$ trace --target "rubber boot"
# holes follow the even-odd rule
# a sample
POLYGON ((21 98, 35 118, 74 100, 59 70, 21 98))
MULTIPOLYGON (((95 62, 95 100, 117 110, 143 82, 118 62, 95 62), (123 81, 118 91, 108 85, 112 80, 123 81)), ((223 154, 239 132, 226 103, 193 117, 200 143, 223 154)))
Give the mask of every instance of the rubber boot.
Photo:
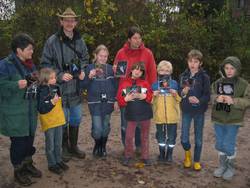
POLYGON ((200 162, 194 162, 194 166, 193 167, 195 171, 200 171, 202 168, 200 162))
POLYGON ((106 157, 107 155, 106 149, 106 145, 108 138, 109 137, 102 137, 101 146, 101 155, 102 157, 106 157))
POLYGON ((183 164, 185 168, 190 168, 192 164, 191 157, 191 152, 192 151, 189 150, 185 151, 185 158, 183 164))
POLYGON ((235 160, 234 156, 227 156, 226 163, 226 169, 222 176, 223 179, 226 180, 231 180, 234 175, 234 164, 235 160))
POLYGON ((69 162, 70 158, 71 160, 71 155, 68 150, 69 150, 69 140, 68 133, 69 135, 68 130, 68 126, 64 126, 66 127, 63 127, 63 132, 62 147, 62 160, 65 162, 69 162))
POLYGON ((33 161, 31 155, 30 157, 26 157, 23 162, 23 170, 30 175, 35 178, 41 178, 42 176, 42 172, 36 168, 33 164, 33 161))
POLYGON ((158 160, 159 162, 163 162, 165 158, 165 146, 159 146, 159 153, 158 160))
POLYGON ((222 177, 226 169, 226 158, 227 158, 225 154, 221 152, 219 152, 219 167, 216 169, 215 170, 213 174, 215 178, 216 177, 218 178, 222 177))
POLYGON ((26 173, 23 168, 23 165, 18 165, 14 166, 14 178, 16 182, 22 186, 29 186, 33 183, 26 173))
POLYGON ((98 156, 100 155, 101 139, 95 139, 95 144, 93 150, 93 156, 97 157, 98 156))
POLYGON ((169 147, 169 145, 167 149, 166 160, 168 163, 172 163, 173 159, 172 157, 173 151, 173 147, 169 147))
POLYGON ((69 129, 69 136, 70 144, 70 148, 69 152, 73 155, 71 156, 82 159, 85 158, 85 152, 81 151, 78 147, 77 145, 78 139, 79 127, 74 127, 70 126, 69 129))

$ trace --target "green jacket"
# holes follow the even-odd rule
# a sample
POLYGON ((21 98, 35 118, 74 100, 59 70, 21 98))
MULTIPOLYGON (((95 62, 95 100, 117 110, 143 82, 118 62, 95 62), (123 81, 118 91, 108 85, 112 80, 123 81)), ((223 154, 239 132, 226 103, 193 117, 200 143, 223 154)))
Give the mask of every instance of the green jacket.
POLYGON ((0 62, 0 89, 1 87, 0 94, 0 133, 6 136, 12 137, 27 136, 31 135, 34 136, 37 124, 37 104, 36 100, 31 98, 27 99, 24 99, 26 89, 19 89, 18 84, 18 80, 24 79, 16 68, 16 66, 12 63, 15 61, 17 66, 19 66, 25 75, 30 73, 35 70, 35 67, 32 68, 32 70, 28 70, 22 65, 20 61, 15 54, 11 54, 11 55, 1 61, 0 62))
POLYGON ((243 78, 239 77, 241 68, 241 64, 239 59, 235 57, 227 57, 223 62, 220 67, 220 70, 222 74, 222 78, 219 79, 214 82, 211 87, 212 95, 213 108, 212 109, 212 122, 217 123, 225 125, 239 125, 243 126, 244 113, 245 113, 246 108, 250 106, 250 87, 249 83, 245 80, 243 78), (216 97, 218 96, 217 92, 217 88, 219 84, 221 84, 222 83, 228 83, 233 85, 234 89, 233 95, 232 97, 234 102, 235 103, 230 106, 230 112, 227 112, 223 110, 216 110, 216 104, 217 106, 216 97), (231 78, 227 78, 225 75, 224 69, 224 65, 226 64, 228 63, 235 67, 237 71, 235 77, 231 78))

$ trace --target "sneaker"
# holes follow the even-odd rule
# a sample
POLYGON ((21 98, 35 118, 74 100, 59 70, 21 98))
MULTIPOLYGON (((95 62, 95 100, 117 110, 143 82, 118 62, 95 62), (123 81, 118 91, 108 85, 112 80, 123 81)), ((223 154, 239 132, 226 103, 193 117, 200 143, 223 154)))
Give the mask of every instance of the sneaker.
POLYGON ((122 162, 122 165, 127 166, 129 166, 131 159, 132 158, 127 158, 125 157, 122 162))
POLYGON ((62 174, 63 170, 57 165, 54 165, 48 168, 49 170, 50 171, 54 173, 59 175, 62 174))
POLYGON ((69 166, 67 165, 62 161, 63 162, 57 163, 57 166, 61 168, 61 169, 65 171, 69 169, 69 166))
POLYGON ((143 159, 142 162, 143 162, 145 166, 151 166, 152 164, 151 160, 147 159, 143 159))

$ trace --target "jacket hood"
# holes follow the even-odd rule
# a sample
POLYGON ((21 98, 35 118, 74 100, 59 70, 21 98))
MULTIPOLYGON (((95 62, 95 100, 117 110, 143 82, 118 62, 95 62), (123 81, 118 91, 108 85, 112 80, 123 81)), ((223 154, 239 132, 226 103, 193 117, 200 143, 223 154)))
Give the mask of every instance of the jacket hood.
POLYGON ((224 67, 226 64, 230 64, 236 69, 236 73, 235 77, 239 76, 241 71, 241 63, 239 59, 240 58, 238 58, 234 56, 231 56, 227 57, 227 58, 223 60, 222 64, 220 66, 220 72, 223 77, 226 78, 226 73, 225 75, 224 67))

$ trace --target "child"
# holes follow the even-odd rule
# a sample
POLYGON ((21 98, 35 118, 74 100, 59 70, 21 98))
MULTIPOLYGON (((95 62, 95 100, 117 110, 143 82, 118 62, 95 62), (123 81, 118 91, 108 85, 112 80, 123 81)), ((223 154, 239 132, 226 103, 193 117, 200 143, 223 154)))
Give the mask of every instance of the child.
POLYGON ((88 65, 86 72, 86 76, 84 81, 87 86, 87 95, 88 105, 90 112, 92 120, 92 131, 91 135, 95 141, 95 145, 93 149, 93 155, 101 157, 107 155, 106 150, 106 145, 108 137, 110 130, 110 122, 111 114, 114 109, 114 105, 116 102, 115 97, 117 89, 116 83, 114 77, 112 66, 107 63, 109 52, 106 46, 102 45, 99 45, 94 52, 94 57, 93 64, 88 65))
POLYGON ((187 59, 188 65, 188 69, 180 75, 180 82, 182 101, 181 100, 182 118, 181 141, 183 147, 185 151, 185 155, 184 166, 186 168, 190 168, 192 164, 191 155, 191 150, 190 152, 191 146, 189 136, 190 129, 192 118, 194 121, 194 134, 195 138, 194 157, 194 170, 201 170, 200 159, 201 154, 202 150, 203 137, 204 117, 205 112, 207 109, 210 98, 210 82, 209 77, 201 67, 202 65, 202 60, 203 54, 198 50, 191 50, 188 54, 187 59))
POLYGON ((247 81, 241 78, 240 75, 241 65, 240 60, 236 57, 231 56, 225 59, 220 67, 220 70, 222 74, 222 78, 218 79, 212 85, 212 96, 214 104, 212 110, 212 121, 214 122, 214 126, 216 141, 215 147, 219 154, 219 167, 214 172, 214 177, 221 177, 226 180, 232 179, 234 172, 234 162, 236 154, 235 148, 238 131, 239 127, 243 126, 243 121, 245 109, 250 106, 250 87, 247 81))
POLYGON ((150 165, 151 163, 149 159, 149 140, 150 120, 153 115, 151 105, 152 95, 152 91, 148 82, 144 80, 145 74, 145 68, 143 62, 133 64, 131 69, 130 78, 127 78, 119 87, 117 95, 117 99, 120 107, 125 107, 125 116, 128 123, 127 124, 125 142, 125 157, 123 161, 123 165, 128 166, 133 155, 133 142, 135 135, 135 129, 138 123, 141 127, 141 143, 142 147, 141 152, 141 156, 142 162, 146 165, 150 165))
POLYGON ((64 170, 68 170, 69 167, 62 161, 62 127, 65 123, 65 118, 63 110, 62 105, 59 89, 56 85, 56 74, 54 70, 50 68, 42 68, 40 72, 39 80, 40 84, 38 91, 38 108, 41 125, 42 129, 45 133, 45 144, 46 154, 48 162, 48 169, 52 172, 57 174, 61 174, 64 170))
POLYGON ((175 147, 177 132, 177 124, 180 119, 180 108, 179 104, 181 99, 177 92, 178 90, 178 83, 174 80, 171 79, 171 75, 173 71, 172 65, 170 62, 163 60, 157 65, 158 78, 157 82, 153 83, 152 88, 154 92, 153 104, 154 120, 156 124, 156 138, 158 142, 160 154, 158 160, 162 162, 166 160, 168 162, 172 162, 172 156, 174 145, 175 147), (165 157, 165 150, 167 146, 167 153, 165 157), (165 136, 167 131, 167 137, 165 136))

